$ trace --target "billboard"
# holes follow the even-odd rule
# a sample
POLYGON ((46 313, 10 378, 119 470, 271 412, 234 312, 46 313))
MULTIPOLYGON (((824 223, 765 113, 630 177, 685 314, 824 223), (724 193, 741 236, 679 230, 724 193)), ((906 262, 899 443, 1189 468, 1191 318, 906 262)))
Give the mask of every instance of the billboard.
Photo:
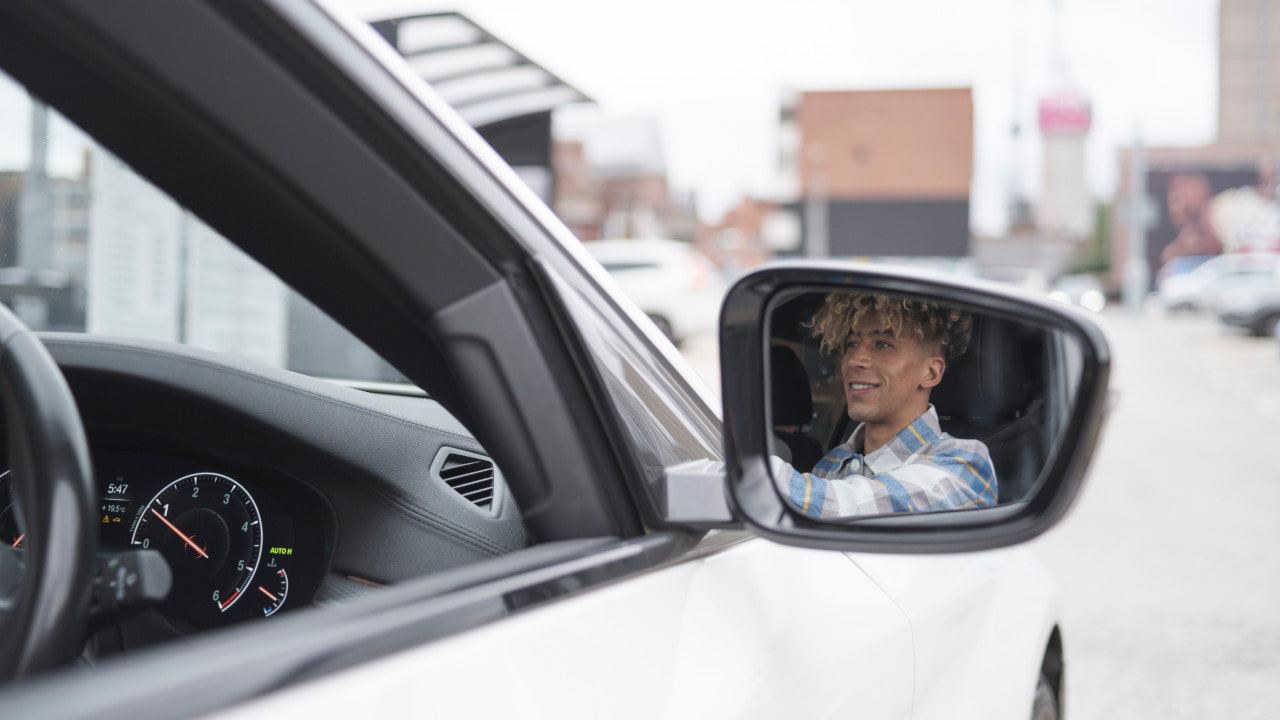
POLYGON ((1190 166, 1149 170, 1147 174, 1147 191, 1157 210, 1155 221, 1147 233, 1147 255, 1153 273, 1165 264, 1178 257, 1240 252, 1280 251, 1280 210, 1275 197, 1274 175, 1251 165, 1232 168, 1190 166))

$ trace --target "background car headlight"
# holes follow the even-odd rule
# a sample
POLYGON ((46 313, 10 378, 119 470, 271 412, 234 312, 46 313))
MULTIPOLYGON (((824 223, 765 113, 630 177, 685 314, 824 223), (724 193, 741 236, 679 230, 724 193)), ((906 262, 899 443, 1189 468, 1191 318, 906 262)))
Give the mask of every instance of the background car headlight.
POLYGON ((1080 300, 1080 305, 1087 309, 1095 312, 1099 312, 1105 308, 1106 302, 1105 296, 1102 292, 1094 290, 1090 290, 1083 293, 1080 300))

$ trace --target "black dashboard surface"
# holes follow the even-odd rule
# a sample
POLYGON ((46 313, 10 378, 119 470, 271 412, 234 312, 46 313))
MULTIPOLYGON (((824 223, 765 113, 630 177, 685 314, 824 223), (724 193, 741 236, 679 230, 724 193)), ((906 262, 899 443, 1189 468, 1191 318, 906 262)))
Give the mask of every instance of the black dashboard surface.
MULTIPOLYGON (((339 602, 348 594, 510 553, 527 545, 520 515, 497 467, 462 425, 432 399, 374 394, 228 356, 169 343, 46 332, 40 336, 64 372, 76 398, 93 453, 98 514, 94 525, 104 551, 154 546, 167 556, 175 587, 156 613, 173 635, 264 617, 313 603, 339 602)), ((11 512, 0 515, 0 532, 20 536, 11 512)), ((139 637, 152 637, 157 631, 143 628, 139 637)))

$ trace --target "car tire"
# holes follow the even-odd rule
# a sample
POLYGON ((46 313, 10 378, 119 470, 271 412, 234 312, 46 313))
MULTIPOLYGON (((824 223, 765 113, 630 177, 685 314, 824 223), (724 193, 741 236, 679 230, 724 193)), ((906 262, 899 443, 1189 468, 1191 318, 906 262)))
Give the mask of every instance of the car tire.
POLYGON ((667 319, 661 316, 650 314, 648 316, 654 323, 667 339, 671 340, 674 344, 678 342, 674 336, 672 325, 667 319))
POLYGON ((1255 335, 1261 337, 1269 337, 1274 336, 1278 325, 1280 325, 1280 314, 1275 314, 1265 318, 1254 327, 1255 335))
POLYGON ((1057 695, 1051 682, 1047 676, 1042 673, 1039 677, 1036 689, 1031 715, 1031 720, 1058 720, 1060 715, 1057 695))

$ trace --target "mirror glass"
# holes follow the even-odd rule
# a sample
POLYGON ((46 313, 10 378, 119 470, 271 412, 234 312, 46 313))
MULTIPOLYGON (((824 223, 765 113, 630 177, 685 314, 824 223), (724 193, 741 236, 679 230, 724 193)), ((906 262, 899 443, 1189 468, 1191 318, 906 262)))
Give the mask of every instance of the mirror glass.
POLYGON ((1067 421, 1081 374, 1080 349, 1065 332, 1020 320, 996 310, 950 304, 926 297, 891 293, 799 292, 772 304, 768 320, 769 346, 764 365, 767 388, 771 461, 776 486, 795 510, 813 519, 838 520, 858 517, 987 508, 1028 499, 1067 421))

